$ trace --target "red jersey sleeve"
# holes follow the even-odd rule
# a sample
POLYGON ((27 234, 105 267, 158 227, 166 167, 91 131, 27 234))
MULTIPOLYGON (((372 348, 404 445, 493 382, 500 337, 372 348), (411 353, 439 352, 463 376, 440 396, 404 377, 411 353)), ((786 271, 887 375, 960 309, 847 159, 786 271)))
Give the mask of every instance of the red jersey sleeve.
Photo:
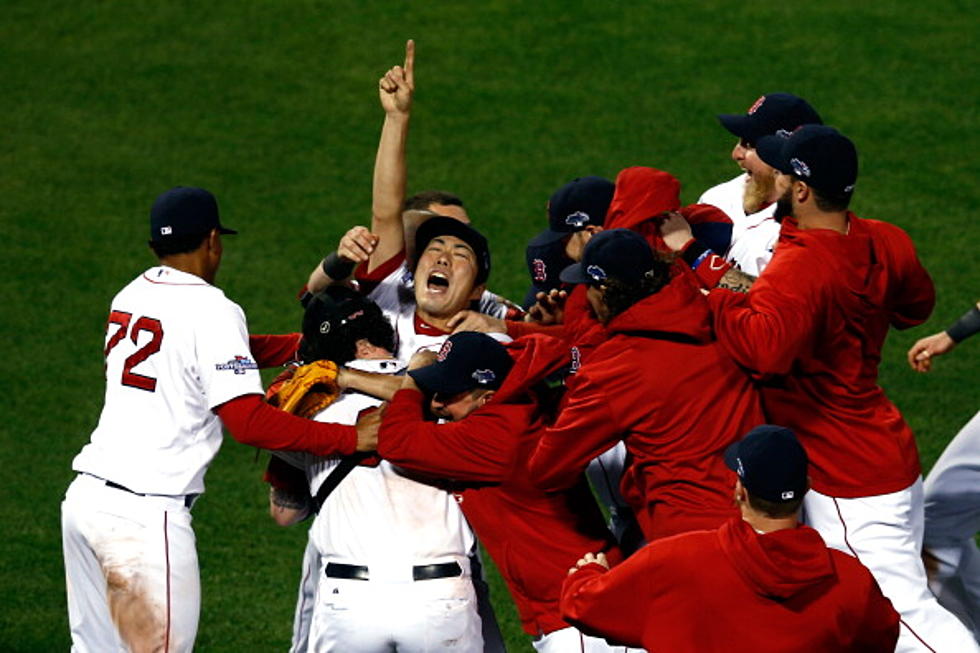
POLYGON ((259 368, 266 368, 280 366, 296 360, 298 347, 302 337, 302 333, 292 333, 290 334, 260 335, 249 335, 249 344, 250 350, 259 368))
POLYGON ((892 295, 892 324, 895 328, 904 329, 919 325, 928 319, 935 306, 935 289, 932 279, 919 260, 912 240, 903 230, 888 224, 891 248, 895 260, 893 264, 898 270, 898 282, 892 295))
POLYGON ((460 421, 440 424, 423 419, 423 394, 415 390, 404 389, 397 392, 386 410, 379 433, 378 454, 392 463, 436 477, 475 482, 497 482, 502 480, 509 472, 521 435, 527 427, 524 407, 519 405, 496 404, 490 403, 460 421))
POLYGON ((258 394, 240 396, 216 407, 215 412, 234 439, 244 444, 271 450, 283 450, 306 451, 320 456, 347 455, 354 453, 357 442, 356 426, 322 423, 298 417, 275 408, 264 402, 258 394))
POLYGON ((587 634, 599 636, 626 646, 641 648, 646 620, 645 612, 651 575, 648 560, 651 556, 651 546, 639 550, 619 565, 608 571, 599 564, 588 564, 567 577, 563 584, 560 600, 561 617, 587 634))
POLYGON ((787 256, 775 257, 765 272, 753 285, 748 295, 716 287, 707 296, 712 310, 713 324, 717 338, 728 354, 741 365, 757 372, 769 374, 784 374, 789 372, 793 362, 803 350, 814 327, 816 317, 822 310, 820 294, 812 290, 820 271, 795 269, 795 252, 787 256))
POLYGON ((575 484, 590 460, 607 449, 620 438, 622 431, 616 418, 609 406, 609 401, 601 383, 590 376, 587 369, 583 369, 573 378, 555 424, 544 431, 529 462, 531 482, 541 489, 548 492, 563 490, 575 484))
POLYGON ((564 334, 564 325, 559 324, 553 325, 541 325, 536 323, 513 320, 505 320, 507 335, 516 340, 517 339, 532 334, 541 334, 560 337, 564 334))
POLYGON ((365 261, 358 265, 354 273, 354 278, 357 282, 361 292, 367 294, 374 290, 379 284, 399 267, 406 259, 406 253, 403 248, 399 253, 394 256, 377 267, 369 271, 369 262, 365 261))

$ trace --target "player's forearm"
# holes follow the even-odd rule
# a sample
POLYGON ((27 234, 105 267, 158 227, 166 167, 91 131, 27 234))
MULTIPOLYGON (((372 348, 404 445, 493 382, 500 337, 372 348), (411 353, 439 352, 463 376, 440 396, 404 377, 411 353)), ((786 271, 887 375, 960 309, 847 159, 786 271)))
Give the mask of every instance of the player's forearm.
POLYGON ((479 415, 469 417, 461 421, 440 424, 424 419, 424 395, 416 389, 403 388, 395 396, 386 410, 379 434, 377 454, 392 463, 433 477, 472 482, 499 482, 506 474, 518 440, 507 425, 491 416, 479 415))
POLYGON ((262 401, 259 394, 237 397, 215 408, 215 412, 235 440, 248 445, 273 450, 306 451, 320 456, 349 455, 355 451, 357 443, 357 432, 354 426, 320 423, 298 417, 277 409, 262 401))
POLYGON ((380 374, 347 368, 341 368, 337 378, 337 381, 341 388, 354 390, 385 400, 390 400, 401 387, 403 378, 386 374, 380 374))
POLYGON ((386 116, 382 131, 376 158, 373 181, 371 232, 379 237, 378 246, 371 256, 368 269, 376 268, 404 247, 404 228, 401 218, 407 183, 406 149, 409 121, 408 115, 396 114, 386 116))

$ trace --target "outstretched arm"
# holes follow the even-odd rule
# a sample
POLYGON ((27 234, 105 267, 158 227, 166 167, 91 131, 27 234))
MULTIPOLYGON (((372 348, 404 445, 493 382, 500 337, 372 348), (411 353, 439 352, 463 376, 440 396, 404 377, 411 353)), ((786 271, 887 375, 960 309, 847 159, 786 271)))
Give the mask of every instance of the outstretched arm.
POLYGON ((368 272, 378 267, 401 252, 405 244, 402 211, 406 188, 406 146, 414 85, 414 41, 410 40, 406 43, 405 65, 392 67, 379 81, 379 95, 385 116, 374 169, 371 231, 377 238, 377 244, 370 253, 368 272))
POLYGON ((952 350, 961 341, 980 331, 980 302, 945 330, 919 340, 911 347, 907 354, 908 362, 913 369, 919 372, 930 372, 933 357, 945 354, 952 350))

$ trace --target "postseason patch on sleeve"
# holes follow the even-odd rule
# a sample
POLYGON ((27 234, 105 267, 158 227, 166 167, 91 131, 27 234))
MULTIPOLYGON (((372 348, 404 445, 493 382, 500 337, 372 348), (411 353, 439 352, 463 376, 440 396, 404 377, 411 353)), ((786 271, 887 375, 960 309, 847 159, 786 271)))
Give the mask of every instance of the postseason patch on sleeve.
POLYGON ((230 360, 224 363, 215 363, 215 369, 221 371, 230 370, 239 375, 245 374, 246 370, 259 370, 257 363, 249 357, 237 355, 230 360))

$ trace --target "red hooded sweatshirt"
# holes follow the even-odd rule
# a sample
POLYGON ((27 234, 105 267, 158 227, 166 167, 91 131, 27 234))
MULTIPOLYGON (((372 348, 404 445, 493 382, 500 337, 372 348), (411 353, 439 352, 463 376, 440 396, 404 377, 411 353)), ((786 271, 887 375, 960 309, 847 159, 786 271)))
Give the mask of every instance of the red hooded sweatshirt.
POLYGON ((563 616, 585 632, 655 652, 689 651, 729 653, 894 652, 899 632, 899 615, 881 592, 870 572, 851 556, 826 547, 816 530, 803 526, 760 535, 742 518, 734 518, 717 530, 693 532, 651 543, 608 572, 598 564, 587 565, 567 578, 562 591, 561 608, 563 616))
POLYGON ((769 422, 794 429, 810 456, 812 487, 823 494, 845 498, 877 495, 898 491, 911 485, 921 473, 914 434, 877 382, 881 350, 890 325, 904 329, 924 322, 932 311, 935 299, 933 282, 918 260, 911 240, 900 228, 880 221, 864 220, 848 212, 849 234, 823 229, 801 229, 789 217, 784 221, 773 259, 747 295, 720 289, 712 290, 709 297, 719 341, 738 362, 759 373, 774 375, 762 388, 763 403, 769 422))
POLYGON ((716 528, 734 513, 732 498, 733 474, 724 464, 722 450, 764 421, 757 393, 750 380, 713 340, 706 301, 688 275, 679 275, 657 293, 638 302, 607 325, 606 338, 567 381, 567 392, 555 424, 546 430, 529 463, 533 481, 546 491, 558 491, 575 483, 590 460, 623 439, 633 462, 624 474, 621 488, 648 540, 702 528, 716 528))
POLYGON ((516 361, 503 386, 489 402, 460 421, 441 424, 423 420, 423 394, 413 390, 399 390, 388 407, 379 434, 378 453, 393 464, 439 478, 451 479, 463 513, 497 565, 512 594, 525 631, 533 636, 569 627, 559 614, 558 603, 562 583, 568 571, 585 551, 604 550, 615 565, 622 559, 585 479, 581 474, 562 492, 547 495, 530 483, 526 463, 544 427, 544 415, 534 396, 527 391, 528 379, 540 378, 567 349, 553 338, 539 337, 512 346, 516 361))

